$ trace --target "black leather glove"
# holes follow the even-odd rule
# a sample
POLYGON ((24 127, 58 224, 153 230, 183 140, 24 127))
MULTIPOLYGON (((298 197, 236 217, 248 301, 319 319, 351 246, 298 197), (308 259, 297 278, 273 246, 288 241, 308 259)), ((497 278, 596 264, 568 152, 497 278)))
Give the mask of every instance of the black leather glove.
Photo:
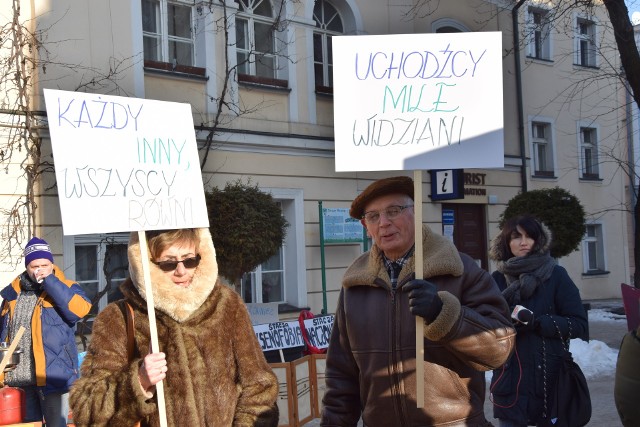
POLYGON ((517 321, 516 320, 514 326, 516 330, 516 332, 523 332, 528 331, 532 332, 536 330, 537 321, 537 319, 532 318, 527 324, 517 321))
POLYGON ((443 302, 437 293, 437 287, 431 282, 424 280, 414 279, 403 286, 403 292, 408 292, 410 310, 412 314, 423 317, 427 323, 433 322, 439 314, 443 306, 443 302))
MULTIPOLYGON (((526 307, 516 306, 524 309, 517 314, 515 319, 513 314, 512 315, 513 322, 516 332, 535 331, 538 320, 534 317, 534 313, 530 310, 526 309, 526 307)), ((509 310, 513 313, 516 307, 513 307, 509 310)))

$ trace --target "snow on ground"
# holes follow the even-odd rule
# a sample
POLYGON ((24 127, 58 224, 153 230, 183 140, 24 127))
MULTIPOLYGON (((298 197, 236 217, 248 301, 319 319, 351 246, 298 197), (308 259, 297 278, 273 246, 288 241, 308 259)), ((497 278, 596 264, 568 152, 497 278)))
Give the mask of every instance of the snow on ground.
MULTIPOLYGON (((618 349, 613 349, 608 346, 604 342, 596 340, 590 340, 588 343, 579 339, 571 339, 570 350, 574 359, 582 369, 587 379, 594 378, 603 375, 613 375, 615 372, 615 366, 618 353, 618 349)), ((602 309, 593 309, 588 312, 589 322, 622 322, 626 325, 626 317, 623 315, 618 315, 602 309)))

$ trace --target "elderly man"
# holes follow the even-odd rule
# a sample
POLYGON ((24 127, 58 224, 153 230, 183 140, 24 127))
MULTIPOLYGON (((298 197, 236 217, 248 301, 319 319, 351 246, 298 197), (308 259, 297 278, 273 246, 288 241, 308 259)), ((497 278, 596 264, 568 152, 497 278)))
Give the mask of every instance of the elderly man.
POLYGON ((504 364, 513 349, 515 337, 506 303, 492 278, 468 256, 459 252, 450 241, 422 226, 424 278, 415 278, 413 182, 411 178, 402 176, 378 180, 367 187, 352 203, 349 215, 360 220, 374 241, 371 250, 357 258, 347 270, 344 276, 326 361, 326 393, 323 399, 322 426, 355 426, 361 417, 366 427, 413 426, 489 426, 484 414, 485 372, 504 364), (424 407, 418 409, 416 399, 416 359, 415 332, 416 316, 424 322, 424 374, 425 397, 424 407))
POLYGON ((14 370, 0 377, 5 384, 21 388, 25 391, 26 407, 26 418, 22 421, 45 421, 47 427, 66 427, 69 410, 68 395, 71 386, 78 376, 78 355, 74 335, 74 324, 90 312, 91 304, 80 285, 66 279, 61 270, 53 264, 53 257, 49 246, 45 240, 34 237, 28 243, 24 251, 26 270, 0 292, 3 300, 0 315, 0 340, 10 343, 21 326, 26 329, 19 343, 22 353, 20 361, 14 370))

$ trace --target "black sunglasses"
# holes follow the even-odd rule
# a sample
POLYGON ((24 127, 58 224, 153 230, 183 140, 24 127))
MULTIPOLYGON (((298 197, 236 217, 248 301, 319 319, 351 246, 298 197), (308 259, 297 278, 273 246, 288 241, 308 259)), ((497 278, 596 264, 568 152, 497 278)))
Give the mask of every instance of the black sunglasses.
POLYGON ((151 261, 156 265, 163 271, 166 272, 174 271, 181 262, 186 269, 192 269, 198 266, 201 259, 201 255, 196 255, 195 257, 191 257, 180 261, 163 261, 159 262, 151 261))

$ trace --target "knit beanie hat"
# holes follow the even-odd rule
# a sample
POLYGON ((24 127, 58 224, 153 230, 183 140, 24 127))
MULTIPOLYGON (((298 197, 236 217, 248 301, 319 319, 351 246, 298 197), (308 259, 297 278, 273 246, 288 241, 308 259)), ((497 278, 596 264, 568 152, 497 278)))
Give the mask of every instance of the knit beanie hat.
POLYGON ((28 243, 25 249, 23 254, 25 259, 25 266, 28 266, 31 261, 38 259, 49 259, 53 264, 53 257, 50 248, 49 244, 44 240, 37 237, 33 237, 28 243))

